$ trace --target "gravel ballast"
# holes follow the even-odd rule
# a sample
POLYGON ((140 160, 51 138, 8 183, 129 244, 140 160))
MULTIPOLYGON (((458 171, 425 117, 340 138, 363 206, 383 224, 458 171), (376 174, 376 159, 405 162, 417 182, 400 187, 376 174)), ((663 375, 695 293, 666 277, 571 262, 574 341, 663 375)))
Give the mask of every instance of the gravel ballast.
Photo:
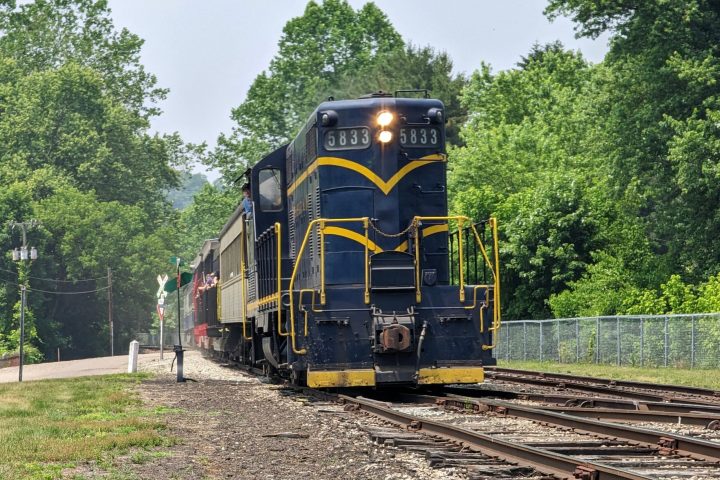
MULTIPOLYGON (((185 376, 197 380, 181 384, 175 383, 175 374, 169 372, 172 352, 162 361, 157 358, 142 364, 139 370, 156 373, 154 377, 138 386, 142 400, 151 408, 165 407, 173 410, 164 417, 168 425, 167 435, 177 438, 178 445, 163 448, 164 454, 139 464, 125 461, 121 470, 138 478, 217 479, 394 479, 465 479, 466 475, 462 469, 447 468, 439 469, 431 468, 423 456, 373 444, 362 426, 382 424, 363 415, 344 411, 337 405, 312 405, 278 385, 264 384, 257 378, 234 368, 223 366, 202 357, 198 352, 188 351, 185 355, 185 376)), ((115 463, 122 462, 128 458, 119 458, 115 463)))

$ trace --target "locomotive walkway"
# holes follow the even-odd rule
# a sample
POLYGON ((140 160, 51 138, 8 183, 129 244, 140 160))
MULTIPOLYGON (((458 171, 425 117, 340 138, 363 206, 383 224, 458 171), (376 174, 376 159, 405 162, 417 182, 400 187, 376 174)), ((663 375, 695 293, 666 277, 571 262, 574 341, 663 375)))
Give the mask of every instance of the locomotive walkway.
MULTIPOLYGON (((59 362, 52 362, 23 366, 23 380, 27 381, 66 378, 123 373, 127 373, 128 363, 128 355, 119 355, 111 357, 102 357, 59 362)), ((0 368, 0 383, 18 382, 18 367, 0 368)), ((140 354, 138 361, 139 366, 159 359, 159 353, 140 354)), ((173 354, 166 352, 164 356, 172 358, 173 354)))

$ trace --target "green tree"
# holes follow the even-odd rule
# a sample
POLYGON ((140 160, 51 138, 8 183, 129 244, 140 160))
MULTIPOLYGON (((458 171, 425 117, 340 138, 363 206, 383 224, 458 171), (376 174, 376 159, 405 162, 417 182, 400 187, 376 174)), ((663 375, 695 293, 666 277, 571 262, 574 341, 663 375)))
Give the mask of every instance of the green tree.
POLYGON ((140 61, 140 51, 144 41, 124 28, 117 32, 112 22, 107 0, 37 0, 19 4, 13 0, 0 1, 0 56, 15 60, 23 74, 55 69, 69 63, 81 64, 97 72, 108 92, 126 108, 146 118, 159 114, 155 103, 164 98, 167 91, 156 86, 156 78, 145 71, 140 61))
MULTIPOLYGON (((43 225, 32 233, 30 241, 39 250, 39 259, 30 266, 31 342, 47 354, 61 346, 67 358, 108 353, 106 270, 112 268, 116 348, 125 344, 130 335, 149 327, 156 288, 155 275, 169 269, 167 258, 177 251, 177 214, 165 199, 167 191, 178 186, 178 171, 203 154, 204 146, 186 145, 178 135, 149 135, 149 118, 159 112, 155 104, 165 95, 138 60, 142 41, 130 32, 113 28, 106 1, 76 0, 40 0, 30 3, 0 2, 0 212, 5 219, 39 219, 43 225)), ((12 346, 17 333, 13 309, 18 299, 16 266, 6 255, 0 258, 4 286, 0 290, 0 349, 12 346)), ((7 251, 18 245, 17 235, 1 229, 0 244, 7 251)))
POLYGON ((216 238, 227 221, 240 202, 241 197, 236 189, 221 189, 206 182, 201 189, 194 195, 192 203, 183 210, 180 216, 180 231, 183 232, 179 241, 181 257, 191 259, 196 256, 201 245, 207 239, 216 238))
POLYGON ((600 2, 589 0, 551 0, 547 9, 549 16, 569 15, 577 22, 580 35, 595 37, 606 30, 613 33, 610 51, 604 61, 607 74, 602 86, 603 93, 598 99, 598 118, 602 118, 608 139, 604 146, 604 155, 611 168, 612 190, 617 198, 642 219, 654 252, 663 257, 668 269, 695 283, 716 273, 720 265, 720 251, 715 240, 720 232, 717 220, 720 192, 717 181, 718 161, 718 120, 720 85, 717 81, 720 72, 720 4, 710 0, 654 0, 639 2, 616 0, 600 2))
POLYGON ((567 288, 568 283, 580 278, 592 261, 592 254, 603 245, 602 228, 606 223, 602 210, 593 205, 585 185, 570 176, 559 175, 547 183, 510 196, 497 206, 497 215, 504 219, 501 255, 502 259, 504 291, 511 292, 512 301, 507 304, 505 314, 510 318, 550 318, 550 310, 547 299, 567 288))
POLYGON ((243 103, 232 110, 232 117, 236 124, 231 134, 220 136, 217 148, 210 160, 211 166, 219 169, 228 183, 235 179, 247 166, 255 163, 264 154, 288 141, 326 93, 336 84, 338 78, 374 63, 377 58, 403 47, 402 39, 392 26, 383 12, 370 2, 357 11, 345 0, 326 0, 321 3, 309 2, 302 16, 290 20, 284 27, 277 54, 271 62, 268 71, 261 73, 252 84, 243 103))
POLYGON ((178 139, 171 137, 150 136, 146 132, 148 121, 127 109, 105 93, 102 77, 96 70, 70 63, 55 69, 31 73, 18 79, 16 83, 6 88, 7 95, 0 99, 0 108, 4 113, 0 119, 0 158, 9 158, 12 169, 3 171, 6 181, 23 179, 32 171, 43 166, 53 166, 61 173, 72 179, 80 189, 96 191, 101 199, 122 201, 126 203, 141 201, 148 203, 164 201, 163 190, 177 185, 177 175, 171 164, 178 139))
POLYGON ((593 138, 587 127, 592 110, 595 72, 578 53, 565 51, 557 43, 543 47, 535 46, 521 62, 522 68, 493 74, 487 64, 473 74, 461 97, 469 118, 460 133, 466 145, 452 150, 449 180, 452 210, 481 220, 495 214, 499 219, 502 235, 501 262, 503 266, 504 292, 513 292, 506 298, 505 313, 509 318, 546 317, 551 313, 547 302, 550 295, 560 293, 568 284, 581 278, 592 259, 593 253, 604 245, 607 240, 602 233, 608 222, 608 210, 602 199, 601 177, 597 174, 603 169, 588 154, 593 138))
POLYGON ((46 297, 47 321, 60 325, 60 336, 66 339, 66 346, 74 350, 75 354, 91 355, 108 351, 107 308, 106 274, 109 267, 113 273, 113 295, 118 345, 123 345, 130 335, 148 326, 156 288, 155 275, 167 270, 167 261, 174 249, 175 235, 170 226, 156 226, 149 213, 139 205, 127 205, 114 201, 100 201, 93 192, 82 192, 72 187, 58 189, 35 204, 35 214, 47 233, 41 259, 46 268, 44 276, 61 280, 98 279, 94 282, 49 284, 41 289, 49 292, 46 297), (100 290, 87 294, 72 294, 89 290, 100 290))
MULTIPOLYGON (((469 119, 461 133, 466 146, 452 151, 450 179, 453 191, 458 192, 488 184, 496 194, 507 195, 536 185, 559 171, 572 169, 580 172, 588 165, 587 152, 587 130, 588 112, 584 108, 587 104, 586 98, 592 96, 591 69, 579 54, 571 52, 549 52, 540 58, 530 60, 524 69, 507 71, 492 75, 489 66, 484 65, 472 75, 469 84, 463 93, 462 101, 469 113, 469 119)), ((486 208, 486 216, 491 211, 486 208)))

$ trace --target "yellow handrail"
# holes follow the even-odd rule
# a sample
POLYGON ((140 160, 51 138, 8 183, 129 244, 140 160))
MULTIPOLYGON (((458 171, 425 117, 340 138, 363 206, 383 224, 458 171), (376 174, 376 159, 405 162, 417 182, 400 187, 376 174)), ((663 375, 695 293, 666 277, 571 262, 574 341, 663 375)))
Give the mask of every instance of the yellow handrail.
POLYGON ((458 228, 459 233, 458 238, 459 265, 459 297, 461 303, 465 301, 464 286, 464 272, 463 268, 464 260, 463 256, 464 254, 462 228, 465 221, 461 218, 457 218, 458 228))
POLYGON ((468 310, 471 310, 476 308, 477 304, 477 291, 480 289, 487 289, 491 286, 490 285, 484 284, 480 285, 475 285, 473 289, 473 304, 470 306, 465 306, 464 308, 468 310))
POLYGON ((486 305, 484 302, 480 307, 479 315, 480 319, 480 333, 484 333, 484 325, 483 312, 486 307, 486 305))
POLYGON ((303 355, 307 353, 306 349, 297 349, 296 345, 295 326, 293 292, 294 281, 296 276, 299 265, 312 229, 316 225, 315 221, 311 221, 307 229, 295 262, 289 285, 290 309, 290 328, 291 348, 294 353, 303 355))
MULTIPOLYGON (((299 289, 299 307, 303 306, 302 298, 303 300, 303 294, 307 292, 312 292, 311 301, 311 305, 310 309, 315 313, 322 313, 324 310, 315 310, 315 299, 316 289, 299 289)), ((308 311, 305 307, 304 314, 304 336, 308 336, 308 328, 307 317, 308 311)))
POLYGON ((363 223, 364 228, 365 248, 365 283, 364 300, 366 304, 370 304, 369 281, 369 219, 366 217, 363 223))
MULTIPOLYGON (((319 227, 320 253, 320 294, 321 304, 325 305, 325 265, 324 230, 327 223, 341 223, 362 222, 364 230, 365 248, 365 285, 364 294, 365 302, 369 304, 369 217, 359 217, 357 218, 320 219, 313 220, 309 223, 295 261, 288 289, 290 293, 290 332, 292 351, 297 354, 307 354, 306 348, 298 349, 296 342, 294 297, 293 290, 299 267, 309 239, 315 227, 319 227)), ((491 217, 489 224, 493 234, 493 245, 494 263, 490 261, 483 243, 475 227, 468 216, 450 216, 428 217, 415 216, 412 221, 412 225, 415 230, 415 259, 416 299, 419 304, 421 300, 420 280, 419 227, 421 221, 457 221, 460 233, 465 222, 469 222, 474 238, 479 246, 483 259, 489 267, 493 280, 493 297, 494 305, 492 326, 489 331, 497 332, 501 326, 499 260, 497 220, 491 217)), ((459 236, 459 278, 460 282, 459 295, 461 303, 465 301, 465 292, 463 263, 462 232, 459 236)), ((488 286, 474 286, 473 295, 473 305, 465 309, 474 309, 477 304, 477 290, 488 286)), ((315 312, 315 293, 315 289, 301 289, 300 294, 300 301, 304 292, 313 291, 311 310, 315 312)), ((308 336, 308 329, 307 310, 305 310, 304 321, 304 335, 308 336)), ((495 348, 495 340, 492 345, 482 345, 483 350, 495 348)), ((487 306, 487 301, 481 305, 481 323, 482 321, 482 312, 487 306)), ((278 306, 281 299, 278 295, 278 306)), ((482 333, 485 325, 481 325, 482 333)))
POLYGON ((246 236, 247 234, 245 221, 243 221, 243 227, 241 234, 241 260, 240 269, 241 279, 240 283, 242 291, 242 303, 243 307, 242 322, 242 335, 245 340, 252 340, 252 333, 249 337, 246 330, 247 314, 247 290, 245 274, 246 262, 245 263, 246 247, 246 236))
MULTIPOLYGON (((489 223, 493 236, 493 243, 494 265, 490 262, 485 249, 481 241, 478 233, 474 225, 472 225, 472 230, 477 243, 480 245, 482 254, 484 259, 489 266, 493 277, 493 301, 494 305, 493 314, 493 325, 489 330, 496 334, 500 328, 501 324, 500 289, 499 262, 498 234, 497 223, 497 219, 491 216, 489 223)), ((484 350, 495 349, 497 335, 493 335, 493 344, 481 346, 484 350)))
POLYGON ((420 271, 419 252, 419 222, 416 216, 413 220, 414 232, 414 245, 414 261, 416 281, 416 302, 420 303, 422 298, 421 293, 420 271))
POLYGON ((325 222, 321 219, 319 219, 319 234, 318 236, 320 244, 320 274, 321 278, 320 301, 321 305, 325 305, 326 301, 325 284, 325 264, 324 260, 325 252, 325 243, 324 239, 325 231, 325 222))
POLYGON ((499 263, 498 231, 496 218, 492 217, 490 220, 490 226, 493 233, 494 250, 495 270, 494 281, 495 279, 495 286, 493 290, 494 309, 493 312, 493 325, 489 330, 493 332, 493 341, 491 345, 482 345, 483 350, 489 350, 495 348, 497 341, 498 334, 501 324, 500 288, 499 263))
MULTIPOLYGON (((494 262, 490 261, 487 252, 474 224, 466 216, 424 217, 415 216, 413 220, 415 230, 416 296, 419 303, 421 299, 420 285, 419 280, 420 264, 418 231, 419 221, 447 221, 454 220, 458 222, 458 234, 459 265, 460 301, 464 301, 464 281, 462 237, 462 227, 464 223, 469 221, 472 232, 477 244, 479 245, 482 256, 489 268, 493 278, 493 318, 492 327, 488 329, 495 334, 491 345, 482 345, 483 350, 495 349, 497 333, 501 326, 500 289, 499 260, 498 233, 497 220, 494 216, 490 218, 489 223, 493 236, 493 250, 494 262)), ((473 308, 476 303, 476 295, 474 291, 473 308)), ((484 328, 481 324, 481 333, 484 328)), ((480 309, 486 308, 485 304, 480 309)))
MULTIPOLYGON (((460 231, 464 223, 468 221, 472 223, 469 217, 465 216, 448 216, 426 217, 417 216, 413 218, 413 227, 415 230, 415 260, 416 282, 416 299, 418 303, 421 301, 420 280, 420 267, 419 244, 419 224, 423 221, 446 221, 454 220, 458 222, 458 231, 460 231)), ((463 261, 462 234, 458 235, 459 243, 458 247, 459 253, 459 298, 461 302, 465 301, 463 261)), ((492 265, 484 254, 491 270, 493 269, 492 265)), ((482 251, 482 243, 477 236, 477 241, 480 245, 482 251)))
POLYGON ((277 251, 277 260, 276 273, 277 277, 276 281, 277 285, 276 299, 277 305, 277 313, 278 333, 282 336, 288 336, 289 332, 282 332, 282 323, 281 318, 282 306, 281 302, 282 292, 282 257, 281 240, 282 242, 281 233, 281 224, 277 221, 274 225, 274 229, 276 237, 277 251))
MULTIPOLYGON (((306 349, 298 349, 296 345, 295 320, 294 301, 293 289, 299 266, 310 236, 314 227, 319 225, 320 229, 319 236, 321 240, 320 250, 321 256, 320 260, 321 276, 320 294, 321 298, 321 304, 324 304, 325 285, 324 256, 325 251, 324 246, 324 236, 322 232, 326 223, 341 223, 362 222, 364 225, 369 223, 369 217, 359 217, 357 218, 319 219, 313 220, 309 223, 296 258, 288 289, 290 293, 290 328, 291 346, 294 353, 303 355, 307 353, 306 349)), ((307 319, 307 315, 305 315, 304 331, 306 337, 308 332, 307 319)), ((366 274, 365 285, 365 291, 369 292, 368 276, 366 274)), ((366 258, 368 254, 368 243, 366 240, 365 247, 366 258)))
POLYGON ((484 260, 489 267, 494 280, 496 276, 495 270, 488 256, 483 243, 482 242, 475 226, 471 224, 471 228, 477 244, 479 245, 480 249, 482 255, 484 260))

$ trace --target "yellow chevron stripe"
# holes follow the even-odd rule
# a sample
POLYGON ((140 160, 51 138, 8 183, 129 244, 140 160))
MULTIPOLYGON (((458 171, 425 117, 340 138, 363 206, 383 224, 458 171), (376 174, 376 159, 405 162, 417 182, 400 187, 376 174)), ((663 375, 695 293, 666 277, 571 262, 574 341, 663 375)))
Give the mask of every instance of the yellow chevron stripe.
POLYGON ((334 166, 351 170, 356 172, 364 176, 379 188, 386 195, 410 172, 425 165, 439 161, 445 161, 447 157, 443 154, 432 154, 410 162, 395 173, 389 180, 385 181, 374 172, 368 168, 354 161, 336 157, 320 157, 303 172, 287 189, 287 194, 290 195, 307 177, 311 173, 320 166, 334 166))
MULTIPOLYGON (((365 244, 365 239, 364 235, 351 230, 340 227, 332 226, 326 226, 324 232, 327 235, 334 235, 339 236, 353 240, 364 246, 365 244)), ((423 238, 439 233, 448 231, 448 224, 437 224, 422 229, 422 234, 423 238)), ((373 240, 368 239, 368 249, 375 253, 379 253, 384 250, 372 241, 373 240)), ((407 251, 408 247, 407 241, 405 241, 393 250, 400 252, 404 252, 407 251)))
MULTIPOLYGON (((365 236, 354 231, 340 227, 332 226, 326 226, 324 230, 325 235, 334 235, 339 236, 353 240, 359 243, 364 246, 365 244, 365 236)), ((375 244, 372 240, 368 239, 368 249, 376 253, 379 253, 383 251, 379 246, 375 244)))
MULTIPOLYGON (((423 238, 427 237, 434 234, 448 231, 448 224, 439 224, 437 225, 433 225, 426 228, 422 229, 422 234, 423 238)), ((404 252, 408 250, 408 244, 407 239, 397 247, 396 246, 395 251, 404 252)))

